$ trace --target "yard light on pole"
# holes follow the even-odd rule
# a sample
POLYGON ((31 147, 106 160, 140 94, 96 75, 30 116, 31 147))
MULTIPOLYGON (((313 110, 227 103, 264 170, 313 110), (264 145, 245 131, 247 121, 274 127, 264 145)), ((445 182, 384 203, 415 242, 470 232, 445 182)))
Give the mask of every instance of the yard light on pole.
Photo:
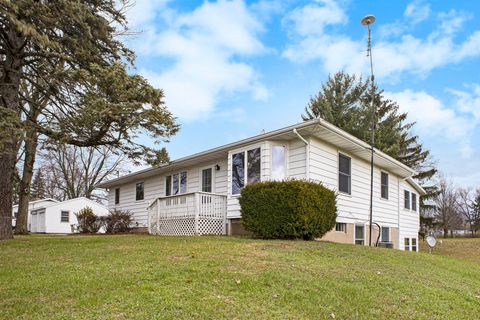
POLYGON ((368 34, 367 55, 369 58, 370 63, 371 81, 371 93, 370 100, 372 112, 371 135, 371 175, 370 198, 370 203, 369 226, 369 246, 373 245, 372 244, 372 236, 373 214, 373 203, 374 181, 374 154, 375 132, 375 116, 376 112, 375 108, 373 95, 374 93, 374 82, 373 63, 371 43, 371 26, 375 21, 375 17, 372 15, 366 15, 361 21, 362 26, 367 26, 368 30, 368 34))

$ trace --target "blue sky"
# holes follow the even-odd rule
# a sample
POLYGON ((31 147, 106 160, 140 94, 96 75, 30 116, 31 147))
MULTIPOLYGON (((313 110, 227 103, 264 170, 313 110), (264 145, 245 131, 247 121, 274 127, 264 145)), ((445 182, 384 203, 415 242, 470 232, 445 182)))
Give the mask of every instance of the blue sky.
POLYGON ((402 111, 408 112, 410 121, 416 121, 415 132, 430 151, 440 170, 458 184, 475 187, 480 185, 480 1, 343 1, 339 0, 305 1, 189 1, 137 0, 135 6, 128 10, 127 14, 132 30, 141 31, 127 42, 137 55, 136 72, 145 76, 155 86, 164 90, 167 105, 181 123, 181 131, 166 145, 173 159, 260 133, 264 129, 268 131, 299 122, 300 116, 310 97, 316 93, 329 74, 342 70, 359 75, 368 76, 368 61, 365 54, 367 30, 359 24, 365 14, 374 14, 377 20, 372 29, 374 67, 377 81, 390 97, 398 102, 402 111))

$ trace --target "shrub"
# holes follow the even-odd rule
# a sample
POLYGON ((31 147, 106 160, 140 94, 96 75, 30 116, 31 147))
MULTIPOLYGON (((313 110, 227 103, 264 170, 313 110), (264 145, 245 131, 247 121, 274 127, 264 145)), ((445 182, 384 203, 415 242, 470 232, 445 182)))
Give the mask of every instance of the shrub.
POLYGON ((288 239, 301 238, 307 240, 321 237, 334 227, 336 218, 336 194, 318 183, 298 180, 278 182, 265 182, 248 185, 242 190, 240 200, 242 219, 242 223, 245 229, 252 232, 257 236, 269 239, 288 239))
POLYGON ((108 216, 103 217, 103 220, 106 233, 115 233, 128 232, 130 229, 130 225, 132 221, 132 214, 130 211, 126 211, 114 209, 114 210, 110 211, 108 216))
POLYGON ((77 218, 78 222, 78 229, 80 233, 97 233, 102 226, 102 220, 97 216, 96 216, 91 208, 87 206, 79 211, 79 212, 75 214, 77 218))

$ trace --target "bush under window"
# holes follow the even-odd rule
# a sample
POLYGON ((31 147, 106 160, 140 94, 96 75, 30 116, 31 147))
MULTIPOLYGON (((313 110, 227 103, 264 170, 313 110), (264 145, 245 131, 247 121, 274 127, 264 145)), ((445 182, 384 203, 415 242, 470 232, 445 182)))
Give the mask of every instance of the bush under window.
POLYGON ((130 211, 118 210, 116 209, 109 212, 108 216, 103 217, 103 221, 105 228, 105 233, 122 233, 129 232, 130 228, 130 225, 132 221, 132 214, 130 211))
POLYGON ((259 237, 269 239, 293 239, 298 238, 309 240, 321 237, 334 227, 337 213, 336 204, 336 196, 334 192, 315 182, 296 180, 280 181, 263 182, 245 186, 241 193, 240 201, 242 217, 242 223, 245 229, 252 232, 259 237))

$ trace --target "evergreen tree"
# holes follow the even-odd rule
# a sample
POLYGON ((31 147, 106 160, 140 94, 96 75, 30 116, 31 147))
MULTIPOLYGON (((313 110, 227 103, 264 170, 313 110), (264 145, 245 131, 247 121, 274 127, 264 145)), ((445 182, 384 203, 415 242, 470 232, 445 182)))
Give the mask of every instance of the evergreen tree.
MULTIPOLYGON (((126 0, 113 1, 107 0, 74 0, 52 1, 23 0, 19 1, 0 1, 0 106, 0 201, 0 239, 12 239, 11 214, 15 162, 20 145, 19 141, 28 135, 29 151, 32 155, 37 145, 36 140, 41 135, 57 142, 83 147, 109 145, 132 158, 141 158, 149 148, 136 142, 137 133, 144 132, 157 139, 164 139, 176 133, 178 129, 175 119, 164 105, 163 92, 151 86, 143 77, 129 73, 128 69, 134 62, 134 53, 126 47, 119 37, 128 33, 127 22, 124 14, 128 4, 126 0)), ((25 231, 28 197, 24 196, 20 203, 16 230, 25 231)), ((27 175, 21 191, 27 190, 32 178, 27 175)), ((28 163, 27 173, 33 166, 34 156, 28 163)))
POLYGON ((168 164, 170 161, 169 153, 165 147, 162 148, 158 150, 155 150, 151 153, 147 154, 145 161, 148 165, 153 166, 158 166, 162 164, 168 164))
POLYGON ((421 208, 426 209, 430 207, 427 200, 436 194, 436 188, 430 185, 429 181, 437 171, 430 157, 430 153, 419 141, 419 137, 412 134, 411 130, 415 123, 407 123, 407 114, 399 111, 399 106, 396 102, 386 98, 383 91, 374 85, 372 90, 368 82, 351 75, 339 72, 329 77, 315 97, 311 98, 301 118, 305 121, 316 118, 321 118, 337 126, 367 143, 371 143, 371 126, 372 120, 371 97, 373 97, 373 103, 376 109, 375 118, 375 147, 419 172, 415 177, 426 190, 427 195, 421 198, 421 208))
POLYGON ((42 171, 41 168, 38 168, 32 182, 30 198, 32 200, 36 200, 45 199, 47 194, 46 186, 46 182, 42 171))

